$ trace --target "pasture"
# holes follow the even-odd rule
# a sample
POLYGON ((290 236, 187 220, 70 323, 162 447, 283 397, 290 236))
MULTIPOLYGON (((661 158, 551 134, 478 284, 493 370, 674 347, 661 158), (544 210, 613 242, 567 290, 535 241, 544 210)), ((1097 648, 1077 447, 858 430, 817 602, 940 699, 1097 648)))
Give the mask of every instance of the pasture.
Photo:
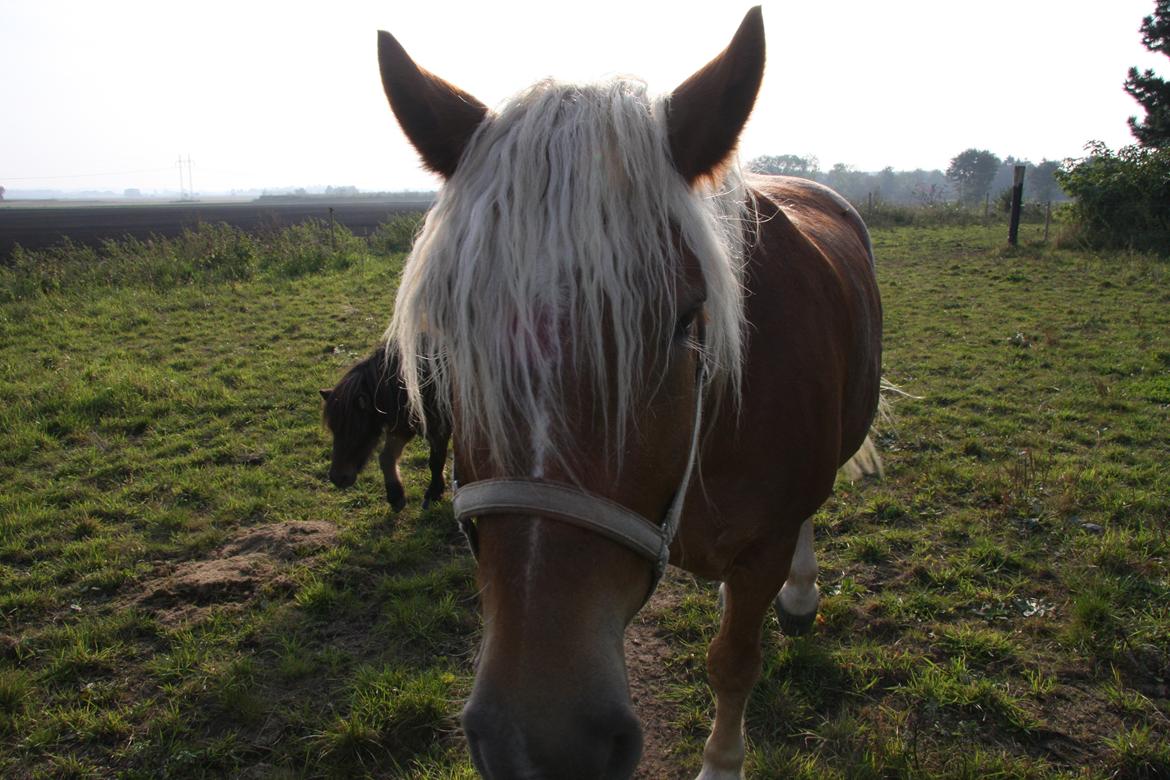
MULTIPOLYGON (((326 481, 330 440, 320 424, 319 394, 376 343, 389 317, 403 256, 345 233, 334 249, 319 225, 271 246, 227 228, 127 248, 25 253, 0 271, 0 771, 4 777, 474 777, 455 717, 468 691, 479 630, 472 562, 446 502, 419 510, 427 479, 425 442, 412 443, 403 462, 409 506, 391 514, 375 466, 343 493, 326 481)), ((823 598, 818 626, 809 638, 786 640, 766 625, 764 674, 747 708, 749 778, 1170 777, 1170 468, 1170 266, 1148 256, 1040 247, 1029 225, 1017 250, 1004 249, 1004 226, 880 228, 873 233, 885 306, 885 375, 918 399, 896 398, 878 439, 888 471, 884 482, 838 483, 836 494, 816 517, 823 598)), ((716 586, 673 571, 626 637, 635 701, 646 729, 645 778, 691 777, 712 716, 703 655, 717 624, 716 586)))

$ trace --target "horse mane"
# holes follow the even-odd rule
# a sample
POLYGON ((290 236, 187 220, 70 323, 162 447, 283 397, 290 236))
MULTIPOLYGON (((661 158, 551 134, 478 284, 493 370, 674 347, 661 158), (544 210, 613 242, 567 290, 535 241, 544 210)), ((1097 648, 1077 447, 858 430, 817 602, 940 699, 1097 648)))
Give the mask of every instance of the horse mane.
POLYGON ((402 374, 416 418, 422 420, 422 383, 431 381, 446 418, 457 403, 462 425, 481 432, 492 459, 503 468, 541 469, 546 458, 559 452, 565 427, 562 379, 568 369, 595 386, 599 398, 608 398, 612 407, 600 409, 608 447, 620 457, 637 402, 659 378, 644 375, 669 342, 676 320, 674 286, 685 246, 697 260, 707 287, 704 357, 716 382, 738 394, 744 348, 743 277, 749 197, 734 163, 717 181, 690 186, 671 164, 666 122, 668 97, 651 99, 640 81, 620 78, 586 86, 545 80, 511 98, 480 125, 425 221, 405 267, 386 339, 400 353, 402 374))

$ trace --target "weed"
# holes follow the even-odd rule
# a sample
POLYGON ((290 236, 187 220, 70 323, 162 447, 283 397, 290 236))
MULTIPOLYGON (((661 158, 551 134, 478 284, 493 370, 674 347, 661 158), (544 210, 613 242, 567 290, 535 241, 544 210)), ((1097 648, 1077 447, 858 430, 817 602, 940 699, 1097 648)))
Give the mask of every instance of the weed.
POLYGON ((1170 744, 1157 736, 1148 726, 1136 726, 1113 737, 1107 737, 1102 741, 1110 751, 1111 776, 1128 780, 1159 780, 1170 776, 1170 744))

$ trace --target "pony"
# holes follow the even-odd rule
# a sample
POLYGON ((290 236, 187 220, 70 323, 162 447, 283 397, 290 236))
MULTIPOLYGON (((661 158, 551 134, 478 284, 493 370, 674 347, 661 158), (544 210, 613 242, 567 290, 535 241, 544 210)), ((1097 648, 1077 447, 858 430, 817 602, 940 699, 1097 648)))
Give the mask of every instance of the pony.
POLYGON ((395 511, 401 511, 407 503, 397 463, 404 448, 415 435, 423 432, 431 448, 428 461, 431 477, 421 506, 425 509, 440 499, 446 487, 443 473, 451 431, 430 393, 425 391, 421 406, 423 426, 418 425, 410 411, 409 402, 400 378, 399 360, 393 351, 379 347, 366 358, 350 368, 333 388, 319 390, 323 403, 323 421, 333 438, 329 479, 337 488, 347 488, 353 485, 384 432, 385 443, 379 457, 388 502, 395 511))
POLYGON ((415 63, 392 35, 378 32, 382 83, 394 115, 425 166, 445 180, 404 268, 386 338, 402 356, 403 383, 418 417, 429 385, 455 430, 455 513, 474 551, 484 627, 472 691, 460 715, 474 765, 485 778, 626 778, 636 770, 642 733, 631 706, 622 637, 668 563, 722 584, 723 616, 706 661, 717 708, 698 777, 713 780, 742 777, 744 704, 760 673, 763 620, 774 606, 789 629, 812 625, 819 598, 811 516, 831 493, 837 471, 857 453, 875 454, 867 436, 879 401, 882 315, 871 243, 861 216, 838 194, 811 181, 742 175, 734 151, 756 99, 764 68, 765 38, 761 10, 749 11, 726 49, 669 94, 655 99, 633 78, 583 85, 544 80, 493 109, 415 63))

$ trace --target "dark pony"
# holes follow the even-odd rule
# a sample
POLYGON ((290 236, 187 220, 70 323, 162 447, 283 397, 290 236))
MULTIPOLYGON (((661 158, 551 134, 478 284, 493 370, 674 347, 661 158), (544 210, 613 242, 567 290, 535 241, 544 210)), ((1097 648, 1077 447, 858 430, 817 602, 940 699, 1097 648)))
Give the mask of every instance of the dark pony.
MULTIPOLYGON (((382 347, 348 370, 334 388, 319 390, 323 400, 323 422, 333 435, 332 459, 328 477, 336 487, 345 488, 353 485, 385 430, 385 444, 379 457, 388 502, 396 512, 405 507, 406 499, 397 464, 403 448, 416 435, 422 432, 411 414, 407 396, 401 382, 398 356, 382 347)), ((430 393, 423 393, 423 414, 425 421, 425 435, 430 447, 429 464, 431 479, 424 495, 423 509, 441 497, 445 489, 443 472, 451 430, 430 393)))

